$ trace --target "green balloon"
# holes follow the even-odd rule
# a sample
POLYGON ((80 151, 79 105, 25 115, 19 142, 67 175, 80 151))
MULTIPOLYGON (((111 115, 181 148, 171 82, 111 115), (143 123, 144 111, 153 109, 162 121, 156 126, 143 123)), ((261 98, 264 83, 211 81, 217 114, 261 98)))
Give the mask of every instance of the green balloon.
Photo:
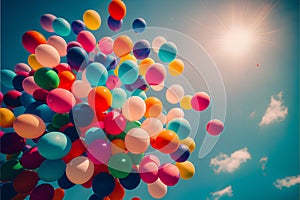
POLYGON ((115 135, 107 134, 107 138, 111 141, 113 141, 115 139, 120 139, 124 140, 126 135, 126 132, 123 132, 117 135, 115 135))
POLYGON ((52 126, 56 128, 60 128, 65 125, 69 123, 69 114, 67 113, 61 114, 57 113, 53 116, 52 121, 52 126))
POLYGON ((126 127, 124 131, 126 133, 132 129, 135 128, 139 128, 141 125, 142 124, 138 121, 134 121, 132 122, 128 121, 126 125, 126 127))
POLYGON ((116 178, 123 178, 127 177, 130 173, 132 169, 132 163, 131 159, 127 154, 121 153, 120 154, 116 154, 111 157, 108 163, 108 167, 110 174, 111 174, 116 178))
POLYGON ((57 88, 60 82, 60 80, 58 74, 53 70, 49 68, 41 68, 37 70, 34 75, 34 80, 37 85, 46 90, 51 90, 57 88))
POLYGON ((19 174, 25 170, 18 160, 10 160, 6 162, 1 166, 1 170, 0 179, 2 181, 11 181, 19 174))
POLYGON ((138 165, 139 165, 141 161, 144 156, 144 153, 140 154, 134 154, 130 152, 129 151, 128 155, 131 159, 133 164, 138 165))
POLYGON ((48 132, 59 131, 59 128, 54 127, 52 124, 48 124, 46 128, 48 132))

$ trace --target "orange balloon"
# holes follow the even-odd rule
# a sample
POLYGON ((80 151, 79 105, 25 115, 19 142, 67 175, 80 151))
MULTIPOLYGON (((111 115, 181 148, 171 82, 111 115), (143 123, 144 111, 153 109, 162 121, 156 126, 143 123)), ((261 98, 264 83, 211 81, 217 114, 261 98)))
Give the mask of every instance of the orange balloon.
POLYGON ((115 41, 114 42, 113 46, 113 50, 116 56, 121 57, 125 56, 130 53, 133 47, 133 43, 131 39, 127 36, 126 35, 122 35, 118 37, 117 37, 115 41))
POLYGON ((145 100, 146 107, 146 111, 144 115, 147 118, 157 118, 161 113, 163 109, 163 107, 162 103, 158 98, 154 97, 150 97, 145 100))
POLYGON ((47 41, 46 40, 44 36, 40 33, 36 31, 28 31, 24 33, 22 37, 22 43, 25 49, 31 53, 35 53, 35 48, 41 44, 46 44, 47 41))
POLYGON ((39 117, 35 115, 31 114, 21 114, 23 115, 19 115, 15 120, 13 124, 13 127, 16 133, 21 137, 31 139, 40 137, 45 131, 46 127, 44 121, 39 117))
POLYGON ((51 200, 63 200, 64 196, 65 196, 65 192, 64 189, 60 188, 56 188, 58 189, 55 189, 53 199, 51 200))
POLYGON ((109 109, 112 103, 112 95, 109 89, 103 86, 99 86, 94 88, 89 92, 88 97, 88 102, 91 108, 95 109, 97 113, 98 112, 103 112, 109 109))
POLYGON ((126 6, 123 1, 119 0, 114 0, 109 4, 108 9, 109 13, 112 18, 116 20, 121 20, 125 17, 126 13, 126 6))
POLYGON ((115 187, 113 191, 108 197, 112 200, 121 200, 123 199, 125 195, 125 191, 123 187, 116 178, 115 180, 115 187))
POLYGON ((124 153, 126 150, 125 142, 121 139, 115 139, 110 143, 111 149, 111 151, 113 155, 116 154, 120 153, 124 153))
POLYGON ((147 58, 143 60, 142 60, 139 65, 139 74, 143 76, 145 76, 146 72, 151 65, 155 63, 153 59, 151 58, 147 58))
POLYGON ((71 88, 73 84, 76 79, 76 77, 72 72, 68 71, 63 71, 58 74, 60 81, 59 86, 57 87, 62 88, 67 90, 71 90, 71 88))
POLYGON ((170 130, 164 130, 158 134, 155 140, 155 144, 157 149, 162 152, 166 154, 169 154, 175 152, 178 148, 180 144, 180 141, 176 133, 170 130))

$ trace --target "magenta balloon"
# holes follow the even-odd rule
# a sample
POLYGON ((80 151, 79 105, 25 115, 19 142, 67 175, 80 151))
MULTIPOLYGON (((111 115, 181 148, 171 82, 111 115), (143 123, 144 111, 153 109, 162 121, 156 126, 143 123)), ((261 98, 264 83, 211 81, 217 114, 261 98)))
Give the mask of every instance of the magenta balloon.
POLYGON ((103 52, 104 54, 108 54, 107 55, 112 53, 113 51, 113 46, 114 40, 112 38, 108 37, 104 37, 98 42, 98 46, 102 53, 103 52))
POLYGON ((91 32, 87 31, 82 31, 78 34, 77 39, 77 40, 87 52, 90 52, 94 50, 96 46, 96 41, 95 37, 91 32))
POLYGON ((166 70, 164 66, 161 64, 159 63, 155 63, 151 65, 146 72, 145 76, 146 80, 149 85, 154 85, 152 86, 158 85, 163 82, 166 76, 166 70))
POLYGON ((149 162, 153 162, 156 163, 157 166, 160 166, 160 162, 159 158, 153 155, 147 155, 149 156, 145 156, 140 163, 140 165, 143 165, 149 162))
POLYGON ((122 114, 117 112, 111 111, 113 112, 109 112, 105 117, 103 123, 104 121, 104 128, 106 132, 113 135, 117 135, 123 132, 126 127, 126 120, 122 114))
POLYGON ((204 110, 209 106, 210 102, 210 98, 208 94, 204 92, 199 92, 195 94, 194 95, 191 100, 191 104, 193 109, 197 111, 202 111, 204 110))
POLYGON ((217 119, 214 119, 210 120, 207 124, 206 128, 207 132, 211 135, 216 136, 222 133, 223 129, 224 129, 224 125, 223 122, 217 119))
POLYGON ((180 173, 178 168, 174 165, 170 163, 166 163, 161 166, 159 170, 159 177, 162 182, 166 185, 169 186, 173 186, 177 184, 179 180, 180 176, 180 173))
POLYGON ((89 145, 88 146, 87 151, 88 149, 88 157, 93 161, 98 161, 98 163, 93 162, 96 164, 103 163, 103 164, 107 164, 111 156, 111 148, 109 143, 102 139, 97 139, 99 140, 96 140, 89 145))
POLYGON ((52 90, 51 90, 47 96, 47 98, 46 100, 49 107, 49 108, 55 112, 60 113, 66 113, 70 111, 75 104, 76 102, 75 98, 71 92, 67 90, 61 88, 57 88, 52 90))
POLYGON ((111 90, 118 87, 121 87, 122 84, 120 80, 117 76, 113 75, 111 76, 109 76, 106 82, 106 84, 107 88, 111 90))
POLYGON ((72 41, 68 43, 67 46, 67 51, 73 47, 79 47, 83 48, 81 44, 79 42, 75 41, 72 41))
POLYGON ((23 167, 27 169, 34 169, 38 168, 45 159, 45 158, 40 155, 37 147, 34 147, 24 152, 21 157, 20 162, 23 167))
POLYGON ((146 183, 151 183, 155 182, 158 178, 159 174, 158 173, 158 169, 159 169, 155 162, 146 162, 148 163, 140 164, 139 169, 140 176, 142 180, 146 183))
POLYGON ((52 185, 48 184, 41 184, 39 185, 33 189, 31 193, 30 194, 30 200, 52 200, 52 199, 54 196, 54 189, 52 185))

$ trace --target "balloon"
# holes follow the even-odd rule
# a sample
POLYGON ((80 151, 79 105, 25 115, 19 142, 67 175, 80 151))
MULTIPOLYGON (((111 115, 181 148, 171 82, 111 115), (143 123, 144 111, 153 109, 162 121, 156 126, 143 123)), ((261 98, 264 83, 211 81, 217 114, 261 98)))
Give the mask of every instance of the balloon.
POLYGON ((113 46, 114 40, 110 37, 104 37, 98 42, 98 46, 100 50, 100 51, 107 55, 112 53, 113 51, 113 46))
MULTIPOLYGON (((31 102, 32 104, 32 101, 36 100, 38 102, 46 102, 46 99, 49 92, 46 90, 39 88, 40 89, 36 89, 33 94, 33 99, 28 102, 27 104, 28 106, 31 102)), ((23 94, 21 97, 21 102, 22 100, 22 98, 23 94)), ((21 103, 25 106, 23 102, 21 103)), ((31 94, 30 97, 32 98, 31 94)), ((25 94, 27 94, 26 92, 25 94)))
POLYGON ((88 152, 88 156, 95 164, 99 164, 104 163, 102 164, 107 164, 111 156, 111 150, 110 145, 109 143, 102 139, 98 139, 89 144, 87 148, 88 152))
POLYGON ((64 71, 71 71, 71 67, 66 63, 60 63, 60 64, 53 68, 53 69, 59 73, 63 72, 64 71))
POLYGON ((65 40, 62 37, 54 35, 50 37, 49 37, 47 41, 47 44, 53 46, 57 51, 61 57, 66 56, 67 52, 67 44, 65 40))
POLYGON ((184 109, 185 110, 190 110, 192 108, 191 101, 192 97, 191 95, 187 95, 183 97, 180 102, 180 107, 184 109))
POLYGON ((77 40, 87 52, 92 52, 96 46, 96 41, 95 37, 91 32, 84 30, 85 31, 81 31, 77 36, 77 40))
POLYGON ((155 63, 153 59, 148 57, 148 58, 143 59, 140 63, 139 66, 139 74, 143 76, 145 76, 146 72, 151 65, 155 63))
POLYGON ((101 22, 101 18, 99 14, 94 10, 88 10, 86 11, 85 11, 83 15, 83 19, 84 23, 88 29, 92 30, 96 30, 100 28, 101 22))
POLYGON ((122 114, 117 112, 111 111, 105 117, 103 123, 104 121, 104 130, 109 134, 113 135, 117 135, 123 132, 126 126, 126 120, 122 114))
POLYGON ((141 166, 146 164, 147 163, 152 162, 156 164, 156 166, 160 166, 160 161, 158 157, 153 155, 148 155, 144 157, 140 163, 141 166))
POLYGON ((1 72, 1 85, 2 83, 5 87, 10 88, 14 88, 12 82, 13 82, 13 78, 17 75, 12 71, 7 69, 2 69, 1 72))
POLYGON ((123 103, 122 109, 122 113, 127 120, 132 121, 140 120, 143 116, 145 113, 146 109, 146 105, 142 98, 135 96, 128 98, 124 104, 123 103))
POLYGON ((169 111, 167 115, 166 123, 168 123, 172 120, 176 118, 184 118, 184 111, 183 113, 182 109, 178 108, 173 108, 170 110, 169 111))
POLYGON ((152 42, 152 48, 154 52, 158 53, 159 50, 162 45, 168 41, 163 37, 161 36, 158 36, 154 38, 152 42))
POLYGON ((170 155, 173 160, 177 162, 184 162, 189 158, 190 154, 190 152, 187 146, 182 144, 180 144, 178 148, 175 152, 171 153, 170 155))
POLYGON ((141 179, 146 183, 154 183, 158 178, 158 171, 159 169, 156 163, 151 161, 149 162, 142 162, 139 167, 139 171, 141 179))
POLYGON ((25 49, 29 52, 33 54, 34 54, 37 47, 38 46, 42 44, 46 44, 46 40, 44 36, 40 33, 36 31, 28 31, 24 33, 22 37, 22 43, 25 49))
POLYGON ((66 166, 63 160, 59 159, 57 160, 45 160, 40 166, 37 172, 40 179, 46 182, 50 182, 55 181, 62 177, 65 171, 66 167, 66 166))
POLYGON ((188 137, 183 140, 181 140, 181 144, 182 144, 186 145, 189 149, 190 153, 192 153, 195 149, 196 145, 194 140, 192 138, 188 137))
POLYGON ((106 68, 103 65, 103 64, 96 62, 89 64, 86 69, 86 78, 92 87, 103 85, 105 85, 106 81, 107 81, 108 75, 106 68))
POLYGON ((42 65, 46 67, 48 67, 52 68, 56 66, 60 63, 60 55, 58 51, 52 46, 48 44, 42 44, 38 46, 37 47, 35 50, 35 56, 37 61, 42 65))
POLYGON ((116 20, 120 20, 124 18, 126 14, 126 6, 123 1, 117 0, 112 0, 109 5, 108 7, 108 11, 111 17, 116 20))
POLYGON ((60 80, 58 87, 61 88, 68 90, 71 90, 71 88, 75 80, 76 80, 76 76, 70 71, 63 71, 59 73, 58 76, 60 80))
POLYGON ((39 167, 45 159, 39 154, 37 146, 32 148, 24 152, 21 157, 20 162, 23 167, 27 169, 35 169, 39 167))
MULTIPOLYGON (((118 139, 120 138, 115 139, 113 138, 110 144, 111 148, 111 151, 113 155, 121 153, 125 153, 126 148, 125 143, 123 139, 118 139)), ((109 135, 108 136, 109 138, 109 135)))
POLYGON ((195 169, 193 164, 189 161, 185 161, 185 162, 176 163, 176 165, 180 172, 180 178, 185 179, 185 180, 189 179, 193 177, 195 173, 195 169))
POLYGON ((95 176, 92 183, 92 187, 93 191, 97 196, 101 197, 110 195, 113 191, 115 187, 115 181, 113 176, 107 173, 103 172, 95 176))
POLYGON ((52 200, 63 200, 63 199, 65 195, 65 194, 64 190, 60 188, 56 188, 58 189, 55 189, 54 194, 54 196, 52 200))
POLYGON ((149 85, 158 85, 162 83, 166 77, 166 72, 165 68, 162 64, 158 63, 155 63, 151 65, 150 66, 147 70, 145 74, 145 76, 146 80, 149 85))
POLYGON ((3 101, 5 105, 9 107, 14 108, 21 106, 22 106, 20 99, 20 98, 22 94, 21 92, 15 90, 11 90, 7 92, 3 97, 3 101))
POLYGON ((172 85, 167 89, 166 94, 166 98, 169 103, 174 104, 178 103, 183 98, 184 94, 184 90, 181 85, 175 84, 173 85, 172 85))
POLYGON ((140 33, 144 31, 146 27, 146 23, 144 19, 142 18, 138 18, 134 20, 132 24, 132 26, 133 30, 137 33, 140 33))
POLYGON ((75 158, 68 163, 66 167, 66 174, 68 178, 72 183, 77 184, 82 184, 86 182, 93 176, 94 170, 94 165, 88 158, 83 156, 80 156, 75 158))
POLYGON ((140 183, 140 175, 137 171, 133 170, 128 176, 124 178, 120 178, 119 180, 121 184, 124 188, 128 190, 132 190, 136 188, 137 188, 140 183))
POLYGON ((125 61, 119 66, 118 71, 118 76, 122 82, 122 83, 127 84, 131 84, 135 82, 137 80, 138 76, 138 66, 133 62, 129 60, 128 60, 126 61, 125 61))
POLYGON ((111 107, 114 108, 121 108, 127 99, 127 95, 125 91, 121 88, 116 88, 111 91, 113 99, 112 97, 112 103, 111 107))
POLYGON ((68 189, 74 186, 76 184, 72 183, 67 177, 65 172, 64 175, 57 181, 59 186, 63 189, 68 189))
POLYGON ((52 199, 54 195, 54 189, 52 185, 48 184, 41 184, 39 185, 35 188, 34 189, 30 194, 30 200, 41 200, 39 199, 48 200, 52 200, 52 199))
POLYGON ((150 53, 150 47, 151 49, 150 43, 146 40, 140 40, 136 42, 133 47, 133 52, 134 56, 138 59, 144 59, 148 57, 150 53))
POLYGON ((191 100, 191 104, 193 109, 197 111, 201 111, 206 110, 210 103, 210 98, 207 93, 203 92, 199 92, 195 94, 194 95, 191 100))
POLYGON ((71 148, 71 141, 67 136, 60 132, 49 132, 41 137, 38 142, 37 144, 39 152, 43 157, 50 160, 54 160, 59 159, 67 155, 71 148))
POLYGON ((150 195, 154 198, 158 199, 162 198, 166 195, 167 191, 167 186, 159 179, 157 179, 154 183, 148 184, 148 191, 150 195))
POLYGON ((94 88, 89 92, 88 97, 88 102, 91 107, 92 108, 97 111, 99 112, 103 112, 109 109, 112 103, 112 95, 108 88, 107 88, 103 86, 99 86, 94 88))
POLYGON ((207 132, 211 135, 216 136, 222 133, 223 129, 224 129, 224 125, 223 122, 217 119, 213 119, 211 120, 207 123, 206 128, 207 132))
MULTIPOLYGON (((125 89, 128 91, 134 91, 139 90, 140 90, 140 92, 145 91, 147 90, 149 86, 148 85, 146 81, 143 76, 139 75, 138 75, 137 79, 132 83, 133 84, 125 85, 125 89)), ((143 96, 146 96, 145 92, 143 96)), ((140 93, 137 91, 137 94, 138 94, 140 93)), ((138 96, 140 95, 134 95, 137 96, 138 96)), ((135 96, 133 95, 131 95, 133 96, 135 96)))
POLYGON ((104 132, 101 128, 95 127, 91 127, 93 128, 88 129, 85 134, 84 140, 85 144, 89 145, 90 144, 94 141, 98 139, 106 139, 106 136, 104 132))
POLYGON ((58 113, 65 113, 70 111, 74 105, 75 105, 76 101, 72 93, 64 89, 60 88, 56 88, 56 89, 51 90, 47 96, 47 100, 46 98, 47 103, 51 110, 58 113))
POLYGON ((124 178, 128 176, 132 169, 132 162, 130 158, 127 154, 121 153, 112 155, 108 163, 108 166, 110 174, 117 178, 124 178))
POLYGON ((67 46, 67 53, 71 48, 75 47, 78 47, 83 48, 81 44, 76 41, 72 41, 68 43, 67 46))
POLYGON ((12 159, 7 161, 3 164, 1 165, 0 172, 1 170, 0 179, 2 181, 11 181, 19 174, 24 171, 24 169, 19 162, 19 161, 12 159))
POLYGON ((69 163, 73 158, 80 156, 86 151, 85 145, 84 145, 82 140, 80 139, 78 139, 72 142, 72 146, 68 154, 61 159, 64 160, 65 163, 69 163))
POLYGON ((39 137, 44 133, 46 128, 45 124, 41 118, 35 115, 31 114, 22 114, 16 118, 13 124, 13 127, 17 134, 21 137, 30 139, 39 137))
POLYGON ((76 35, 82 31, 85 30, 86 27, 85 26, 84 22, 80 20, 76 20, 72 22, 71 25, 72 30, 76 35))
POLYGON ((53 20, 52 25, 54 32, 60 36, 67 36, 69 35, 71 31, 71 27, 69 23, 65 19, 61 18, 55 18, 57 19, 53 20))
POLYGON ((181 140, 184 139, 189 136, 189 135, 191 131, 191 126, 189 122, 186 119, 182 118, 175 118, 168 122, 166 129, 174 131, 178 136, 181 140))
POLYGON ((144 156, 144 153, 139 154, 135 154, 130 152, 128 152, 128 155, 131 159, 133 164, 135 165, 139 165, 141 161, 144 156))
POLYGON ((33 94, 36 89, 39 89, 39 86, 35 83, 34 78, 33 76, 28 76, 30 77, 27 77, 23 80, 22 85, 23 88, 25 92, 31 95, 33 95, 33 94))
POLYGON ((3 128, 7 128, 12 127, 13 123, 15 119, 15 117, 13 113, 13 112, 6 108, 0 108, 0 118, 1 118, 0 122, 0 126, 3 128))
POLYGON ((136 96, 140 97, 144 100, 146 100, 147 96, 145 92, 143 90, 138 89, 134 90, 131 94, 131 96, 136 96))
POLYGON ((112 75, 108 77, 106 84, 107 88, 109 88, 111 90, 115 88, 121 87, 122 84, 118 77, 114 75, 112 75))
POLYGON ((52 90, 58 87, 60 82, 60 80, 58 74, 53 70, 49 68, 41 68, 37 70, 34 75, 34 80, 37 85, 46 90, 52 90))
POLYGON ((161 114, 163 107, 162 103, 161 102, 158 98, 154 97, 150 97, 145 100, 146 107, 146 111, 144 116, 147 118, 151 118, 151 117, 155 118, 159 116, 161 114))
POLYGON ((94 112, 92 108, 86 103, 82 103, 75 105, 71 111, 69 115, 70 121, 75 125, 78 127, 83 127, 87 126, 91 123, 94 118, 94 112))
POLYGON ((72 85, 71 90, 73 94, 76 98, 83 98, 87 97, 91 89, 92 89, 90 85, 87 81, 77 80, 75 81, 74 81, 72 85))
POLYGON ((169 63, 168 70, 169 74, 171 74, 173 76, 177 76, 181 74, 182 74, 182 73, 184 69, 184 64, 182 60, 178 59, 174 59, 173 61, 169 63))
POLYGON ((67 53, 67 57, 68 63, 71 67, 73 69, 78 71, 80 68, 82 64, 88 56, 87 52, 82 48, 80 47, 73 47, 69 49, 67 53))
POLYGON ((40 23, 43 29, 49 32, 54 32, 53 28, 52 27, 52 23, 56 18, 57 17, 51 14, 45 14, 43 15, 42 15, 40 19, 40 23))
POLYGON ((125 141, 125 145, 128 151, 129 151, 132 153, 138 154, 142 153, 146 151, 150 143, 150 140, 148 134, 144 129, 138 128, 133 128, 126 134, 125 141))
POLYGON ((2 136, 0 138, 1 149, 1 153, 6 154, 14 154, 19 152, 22 151, 25 146, 26 142, 26 140, 18 135, 14 132, 9 132, 7 133, 6 133, 2 136))
POLYGON ((26 109, 24 113, 29 114, 33 114, 39 117, 46 123, 48 123, 52 121, 52 118, 55 113, 50 109, 48 105, 40 102, 34 102, 30 104, 29 104, 26 109))
MULTIPOLYGON (((142 124, 138 121, 128 121, 126 125, 126 127, 124 131, 126 133, 130 131, 131 129, 135 128, 139 128, 141 125, 142 124)), ((124 137, 123 140, 125 137, 124 135, 124 137)))
POLYGON ((20 63, 16 64, 16 65, 14 69, 14 70, 18 75, 18 72, 30 72, 31 70, 31 69, 27 64, 23 63, 20 63))
POLYGON ((45 67, 39 63, 36 58, 36 55, 34 54, 30 54, 28 57, 28 63, 33 70, 35 70, 45 67))
POLYGON ((107 197, 110 199, 119 200, 123 200, 125 195, 125 190, 122 185, 121 185, 117 179, 115 179, 115 186, 113 192, 107 197))
POLYGON ((180 173, 178 168, 174 165, 170 163, 167 163, 160 166, 159 173, 159 177, 162 182, 166 185, 169 186, 173 186, 177 184, 179 180, 180 176, 180 173))
POLYGON ((1 200, 2 199, 13 199, 17 193, 14 189, 13 184, 14 183, 4 183, 0 185, 1 200))
POLYGON ((164 130, 158 134, 155 140, 156 145, 157 149, 163 153, 168 154, 175 152, 178 148, 180 143, 179 139, 175 132, 174 132, 170 130, 164 130))
POLYGON ((169 62, 173 61, 176 57, 177 53, 177 48, 175 44, 171 42, 167 42, 165 43, 159 48, 158 55, 159 59, 163 62, 169 62))
POLYGON ((22 83, 25 78, 29 76, 25 75, 26 72, 21 73, 23 74, 20 73, 14 77, 12 81, 13 83, 14 88, 18 91, 23 91, 22 83))
POLYGON ((15 178, 13 182, 13 186, 16 192, 21 193, 28 193, 32 191, 34 189, 38 182, 39 178, 36 172, 26 170, 21 173, 15 178))
POLYGON ((124 20, 117 20, 113 19, 110 15, 107 20, 107 24, 110 29, 115 32, 119 31, 122 27, 123 21, 124 20))
POLYGON ((141 126, 141 128, 142 128, 147 131, 147 132, 150 138, 151 137, 155 136, 162 130, 163 126, 163 125, 159 119, 155 118, 149 118, 145 120, 144 120, 141 126))
POLYGON ((128 55, 131 51, 133 46, 132 41, 129 37, 125 35, 121 35, 116 38, 113 45, 113 50, 116 56, 121 57, 128 55))

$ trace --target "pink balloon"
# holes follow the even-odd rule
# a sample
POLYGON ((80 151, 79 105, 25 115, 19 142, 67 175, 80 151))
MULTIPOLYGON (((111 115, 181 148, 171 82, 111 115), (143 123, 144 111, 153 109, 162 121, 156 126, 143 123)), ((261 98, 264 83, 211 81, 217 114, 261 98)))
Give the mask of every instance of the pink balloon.
POLYGON ((14 70, 18 75, 18 72, 30 72, 31 70, 31 69, 27 64, 23 63, 19 63, 15 66, 14 70))
POLYGON ((140 163, 139 170, 140 176, 142 180, 146 183, 151 183, 155 182, 158 178, 158 166, 153 162, 148 162, 142 165, 140 163))
POLYGON ((118 77, 114 75, 110 76, 109 76, 106 83, 107 88, 111 90, 115 88, 121 87, 122 84, 118 77))
POLYGON ((111 156, 111 148, 109 143, 102 139, 97 139, 90 144, 87 149, 88 151, 88 158, 94 162, 94 164, 107 164, 111 156))
POLYGON ((42 15, 40 19, 40 23, 43 29, 49 32, 54 32, 53 28, 52 27, 52 23, 57 17, 51 14, 46 14, 42 15))
POLYGON ((217 119, 214 119, 210 120, 207 124, 206 128, 207 132, 211 135, 216 136, 222 133, 223 129, 224 129, 224 125, 223 122, 217 119))
POLYGON ((146 80, 149 85, 158 85, 163 82, 166 76, 166 72, 165 68, 162 64, 158 63, 155 63, 151 65, 146 72, 145 76, 146 80))
POLYGON ((94 36, 91 32, 87 31, 82 31, 78 34, 77 39, 77 40, 87 52, 89 52, 93 51, 96 46, 96 40, 94 36))
POLYGON ((121 133, 125 130, 126 126, 126 120, 122 114, 114 111, 110 111, 105 117, 104 120, 104 128, 106 132, 112 135, 117 135, 121 133))
POLYGON ((76 102, 76 100, 72 93, 70 91, 60 88, 56 88, 49 92, 49 93, 47 96, 47 97, 46 101, 50 109, 58 113, 66 113, 70 111, 75 104, 76 102))
POLYGON ((147 155, 149 156, 145 156, 140 163, 140 165, 143 165, 149 162, 153 162, 158 166, 160 166, 160 162, 159 158, 153 155, 147 155))
POLYGON ((180 177, 180 173, 178 168, 174 165, 170 163, 166 163, 161 166, 159 170, 159 177, 160 179, 165 185, 170 186, 176 185, 178 182, 180 177))
POLYGON ((191 104, 194 110, 198 111, 202 111, 206 109, 209 106, 210 102, 210 98, 208 94, 204 92, 199 92, 195 94, 194 95, 191 100, 191 104))
POLYGON ((142 153, 146 151, 150 143, 150 139, 148 134, 144 129, 140 128, 134 128, 127 132, 127 133, 125 137, 125 145, 128 151, 134 153, 134 154, 138 154, 142 153))
POLYGON ((107 54, 107 55, 112 53, 113 51, 113 46, 114 40, 112 38, 108 37, 104 37, 98 42, 98 46, 101 51, 105 54, 107 54))
POLYGON ((61 37, 56 35, 52 35, 54 36, 49 37, 47 41, 47 45, 48 44, 54 47, 58 52, 61 57, 66 56, 67 52, 67 44, 65 40, 61 37))
POLYGON ((67 46, 67 52, 70 48, 75 47, 81 47, 82 49, 82 45, 78 42, 76 41, 72 41, 68 43, 67 46))
POLYGON ((33 95, 34 91, 40 88, 36 83, 35 84, 34 77, 32 76, 28 76, 30 77, 27 77, 23 80, 22 85, 23 88, 25 92, 31 95, 33 95))

